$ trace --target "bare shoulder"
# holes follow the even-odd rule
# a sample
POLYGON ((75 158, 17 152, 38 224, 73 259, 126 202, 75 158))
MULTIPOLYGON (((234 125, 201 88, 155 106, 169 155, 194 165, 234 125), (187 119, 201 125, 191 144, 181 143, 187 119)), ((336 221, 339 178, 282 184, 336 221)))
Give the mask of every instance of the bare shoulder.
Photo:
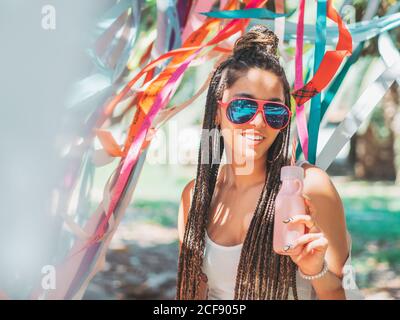
MULTIPOLYGON (((182 243, 185 229, 192 201, 195 185, 195 179, 191 179, 185 186, 182 192, 179 209, 178 218, 178 233, 180 242, 182 243)), ((225 164, 221 166, 220 171, 219 181, 223 180, 227 165, 225 164)))
POLYGON ((335 188, 329 176, 325 171, 318 167, 311 164, 307 163, 303 165, 305 175, 304 179, 305 189, 310 192, 320 192, 333 191, 335 188))
POLYGON ((191 200, 194 188, 195 183, 195 179, 192 179, 187 183, 182 192, 181 198, 181 202, 182 201, 186 202, 191 200))
POLYGON ((188 211, 189 211, 190 204, 193 196, 193 194, 195 183, 195 179, 192 179, 187 183, 182 192, 181 199, 181 206, 183 206, 184 211, 186 217, 188 211))
POLYGON ((187 183, 182 192, 179 209, 178 216, 178 234, 180 243, 182 243, 186 224, 190 207, 192 200, 193 191, 194 189, 195 179, 193 179, 187 183))
POLYGON ((335 215, 343 215, 343 208, 341 199, 330 177, 325 171, 318 167, 311 164, 307 163, 303 165, 305 173, 304 180, 304 194, 311 198, 314 203, 322 209, 323 206, 324 208, 323 212, 329 212, 335 215), (326 210, 330 208, 336 210, 326 210))

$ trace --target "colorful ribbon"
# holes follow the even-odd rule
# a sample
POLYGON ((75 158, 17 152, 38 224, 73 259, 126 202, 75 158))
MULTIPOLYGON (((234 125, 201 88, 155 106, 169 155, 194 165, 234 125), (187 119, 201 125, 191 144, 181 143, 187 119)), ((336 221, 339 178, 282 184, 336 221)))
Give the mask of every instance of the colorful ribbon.
MULTIPOLYGON (((395 13, 381 17, 376 17, 371 20, 358 22, 346 25, 349 33, 350 33, 353 43, 356 44, 373 38, 386 31, 396 28, 400 25, 400 13, 395 13)), ((339 35, 337 27, 328 26, 326 29, 326 44, 329 46, 336 44, 339 35)), ((285 28, 285 36, 284 40, 287 41, 296 40, 296 35, 297 23, 286 21, 285 28)), ((315 29, 315 25, 304 24, 304 43, 315 43, 316 39, 315 29)), ((269 20, 263 20, 253 19, 251 24, 256 24, 260 23, 264 24, 272 29, 274 22, 269 20)))
MULTIPOLYGON (((311 98, 311 103, 309 119, 308 124, 309 140, 308 151, 308 155, 307 159, 310 163, 315 164, 316 160, 316 156, 320 123, 321 115, 321 95, 320 93, 311 98)), ((317 13, 316 30, 317 40, 315 45, 314 58, 314 75, 319 68, 321 62, 325 51, 326 37, 326 20, 327 0, 317 0, 317 13)))
POLYGON ((400 60, 397 60, 397 62, 386 68, 374 82, 367 87, 351 109, 349 113, 336 129, 317 158, 316 165, 325 170, 327 169, 340 151, 356 132, 360 126, 368 117, 396 79, 400 79, 400 60))
MULTIPOLYGON (((324 98, 321 104, 320 120, 321 122, 328 108, 331 103, 344 79, 348 72, 350 68, 358 59, 364 46, 364 42, 361 42, 353 52, 351 56, 347 59, 343 67, 338 74, 334 79, 325 93, 324 98)), ((367 21, 371 19, 376 13, 378 9, 379 5, 378 1, 370 1, 364 15, 362 18, 362 21, 367 21)), ((298 158, 301 153, 301 146, 298 146, 296 154, 298 158)), ((389 9, 388 15, 392 13, 389 9)))
MULTIPOLYGON (((158 111, 163 107, 164 107, 171 95, 176 89, 176 83, 186 69, 189 65, 191 61, 195 58, 202 48, 199 48, 181 65, 176 70, 157 96, 155 103, 147 115, 145 115, 142 126, 136 136, 135 134, 135 141, 129 149, 127 156, 123 160, 120 172, 112 192, 110 204, 105 217, 98 227, 93 240, 98 240, 103 238, 107 228, 108 222, 119 202, 119 200, 126 185, 127 180, 137 159, 147 131, 150 126, 153 119, 158 111)), ((216 35, 208 44, 221 40, 230 35, 234 22, 229 24, 216 35)), ((97 250, 93 241, 90 241, 83 247, 89 250, 97 250)), ((252 1, 249 6, 263 2, 264 1, 252 1)), ((142 109, 138 109, 139 112, 142 109)))
MULTIPOLYGON (((305 0, 301 0, 299 5, 299 9, 298 24, 296 34, 296 41, 295 64, 295 76, 294 89, 297 90, 303 87, 303 42, 304 22, 305 0)), ((307 123, 305 111, 304 104, 296 104, 296 121, 298 133, 300 144, 304 153, 306 160, 308 157, 308 136, 307 123)))
MULTIPOLYGON (((279 42, 278 46, 280 55, 284 60, 286 63, 290 61, 291 57, 285 52, 284 44, 285 24, 286 18, 284 17, 277 17, 274 21, 274 30, 279 40, 279 42)), ((283 14, 285 10, 285 7, 284 0, 277 0, 275 1, 276 13, 279 14, 283 14)))
MULTIPOLYGON (((93 236, 83 245, 78 241, 65 264, 58 269, 58 274, 67 280, 60 290, 56 295, 66 292, 68 298, 78 297, 81 290, 77 291, 80 287, 84 287, 89 278, 101 263, 101 254, 103 254, 121 216, 119 209, 123 212, 122 202, 132 194, 126 193, 133 190, 127 190, 132 173, 140 172, 138 159, 144 159, 139 155, 146 151, 141 152, 145 134, 150 126, 158 111, 166 105, 179 82, 179 80, 189 65, 199 54, 201 50, 207 47, 213 47, 220 42, 243 29, 243 22, 232 21, 211 40, 204 45, 198 45, 195 41, 201 42, 219 22, 210 18, 211 22, 206 22, 203 30, 195 33, 186 44, 184 48, 161 58, 147 66, 141 74, 152 72, 159 63, 167 58, 179 55, 180 59, 173 59, 165 70, 157 78, 164 83, 157 94, 149 85, 144 92, 139 92, 142 105, 138 109, 129 133, 132 133, 132 140, 125 145, 127 152, 118 169, 110 191, 110 202, 105 210, 100 206, 83 230, 93 236), (110 224, 115 216, 114 226, 110 224), (162 78, 170 74, 169 79, 162 78), (199 38, 202 33, 205 37, 199 38), (73 278, 72 282, 67 279, 73 278), (94 265, 94 269, 90 269, 94 265)), ((129 92, 124 92, 106 106, 105 111, 96 122, 102 123, 105 117, 109 116, 116 106, 125 96, 129 92)), ((261 5, 266 1, 251 1, 246 5, 249 7, 261 5)), ((136 81, 131 81, 132 86, 136 81)), ((230 4, 236 2, 232 0, 230 4)))
POLYGON ((331 0, 327 0, 327 17, 336 23, 337 23, 339 31, 339 39, 335 51, 327 51, 322 60, 318 69, 311 80, 306 85, 300 89, 297 89, 292 93, 298 105, 302 105, 310 99, 322 91, 331 80, 340 66, 345 56, 351 55, 352 49, 352 39, 350 34, 339 15, 334 8, 331 0))
MULTIPOLYGON (((176 83, 186 69, 203 48, 216 44, 227 38, 238 31, 242 30, 242 20, 234 19, 227 24, 213 39, 202 45, 188 57, 184 54, 185 62, 178 67, 172 74, 167 82, 157 94, 155 102, 150 110, 148 108, 150 104, 145 104, 146 100, 150 97, 143 94, 142 101, 142 105, 139 101, 140 108, 138 110, 139 115, 134 120, 131 130, 132 134, 132 138, 135 137, 134 143, 128 140, 128 144, 133 146, 129 147, 127 155, 123 162, 120 174, 116 182, 111 199, 110 205, 107 211, 106 218, 101 224, 94 238, 96 240, 102 237, 107 227, 106 225, 109 218, 112 214, 124 189, 129 173, 136 161, 138 156, 146 134, 151 125, 151 123, 158 111, 165 106, 173 91, 176 90, 176 83)), ((263 0, 252 0, 246 5, 246 9, 263 5, 267 1, 263 0)), ((152 91, 150 95, 153 96, 156 94, 152 91)), ((173 58, 172 63, 176 63, 173 58)), ((152 90, 155 90, 152 85, 152 90)))

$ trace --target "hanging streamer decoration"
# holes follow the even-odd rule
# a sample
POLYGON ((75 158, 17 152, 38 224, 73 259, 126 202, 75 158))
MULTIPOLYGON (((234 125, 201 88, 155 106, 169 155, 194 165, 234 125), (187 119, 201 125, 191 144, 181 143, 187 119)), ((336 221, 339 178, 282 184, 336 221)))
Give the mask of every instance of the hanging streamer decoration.
MULTIPOLYGON (((326 170, 334 160, 343 147, 349 142, 351 138, 357 131, 362 124, 370 115, 391 85, 396 81, 400 84, 400 54, 393 42, 387 30, 383 33, 381 33, 378 39, 378 47, 385 67, 377 79, 366 88, 351 109, 349 113, 336 129, 325 145, 318 157, 317 164, 320 168, 326 170)), ((389 8, 388 13, 389 16, 400 9, 400 2, 389 8)))
MULTIPOLYGON (((303 87, 303 54, 304 22, 305 0, 300 0, 299 11, 298 24, 296 32, 296 41, 295 64, 295 79, 294 88, 295 90, 299 89, 303 87)), ((308 137, 307 122, 304 104, 300 104, 296 103, 296 122, 300 144, 304 152, 306 159, 308 158, 308 137)))
MULTIPOLYGON (((317 147, 320 124, 321 114, 321 93, 317 93, 311 100, 310 112, 308 126, 309 135, 308 156, 307 158, 309 162, 315 164, 316 160, 317 147)), ((317 9, 316 34, 317 39, 315 44, 314 59, 314 75, 318 69, 323 57, 325 51, 326 37, 326 20, 327 0, 317 0, 317 9)))
MULTIPOLYGON (((215 28, 219 23, 219 19, 207 19, 201 28, 189 36, 182 48, 171 51, 150 63, 111 100, 104 109, 102 117, 109 117, 117 105, 131 89, 134 84, 143 75, 153 71, 155 67, 168 58, 172 58, 165 69, 143 91, 138 90, 138 107, 123 148, 120 153, 122 159, 114 175, 108 184, 109 190, 105 190, 105 200, 91 217, 84 230, 90 237, 85 243, 79 242, 74 246, 66 260, 58 269, 61 278, 73 280, 61 284, 60 295, 69 298, 77 298, 82 292, 80 285, 92 275, 89 267, 95 259, 100 263, 95 265, 93 270, 98 269, 102 261, 98 258, 100 247, 106 248, 118 224, 124 210, 124 204, 129 203, 130 196, 126 197, 126 201, 122 204, 123 196, 128 190, 126 190, 128 180, 132 177, 131 172, 137 173, 133 169, 137 163, 146 134, 158 111, 164 108, 175 91, 184 72, 190 64, 200 53, 203 49, 217 47, 218 43, 243 30, 248 21, 238 20, 231 21, 210 40, 205 44, 200 44, 215 28), (117 212, 120 207, 122 212, 117 212)), ((246 8, 262 6, 266 1, 259 0, 247 1, 246 8)), ((231 8, 237 1, 228 1, 227 9, 231 8)))
MULTIPOLYGON (((338 25, 339 35, 339 39, 335 50, 326 52, 321 61, 320 56, 323 50, 325 44, 324 37, 325 39, 324 32, 319 33, 319 42, 317 42, 318 46, 316 49, 316 61, 315 66, 318 66, 319 59, 320 60, 319 66, 313 77, 306 85, 299 89, 297 89, 292 93, 298 106, 304 105, 307 101, 320 93, 329 83, 339 68, 344 58, 352 53, 352 38, 339 15, 332 5, 332 1, 328 0, 326 4, 326 16, 338 25)), ((315 159, 316 147, 318 136, 320 105, 317 103, 311 113, 317 109, 317 120, 313 119, 317 123, 310 125, 312 140, 312 155, 310 159, 308 156, 308 147, 304 148, 303 146, 307 144, 300 135, 301 144, 306 157, 311 163, 315 164, 315 159)), ((320 25, 326 24, 320 16, 324 14, 325 6, 324 0, 317 6, 319 11, 320 25)), ((301 126, 305 124, 302 122, 297 124, 300 125, 299 132, 307 130, 301 126)))
POLYGON ((386 68, 376 80, 365 89, 363 93, 356 102, 349 113, 336 129, 319 155, 317 161, 317 166, 325 170, 328 168, 331 163, 336 157, 339 152, 357 131, 360 126, 368 117, 371 113, 395 80, 400 78, 400 59, 397 62, 386 68))
MULTIPOLYGON (((351 67, 358 59, 364 46, 365 42, 361 42, 353 52, 351 56, 347 59, 343 67, 331 83, 325 93, 323 101, 321 102, 320 111, 320 117, 319 122, 320 124, 328 108, 331 103, 344 79, 351 67)), ((379 4, 379 0, 369 1, 367 8, 363 17, 361 21, 366 21, 371 19, 376 14, 379 4)), ((301 155, 301 148, 299 145, 296 152, 297 158, 301 155)), ((313 111, 310 114, 310 126, 312 121, 311 117, 315 119, 313 111)), ((316 142, 315 145, 315 154, 316 152, 316 142)), ((349 27, 350 31, 352 28, 350 25, 349 27)))

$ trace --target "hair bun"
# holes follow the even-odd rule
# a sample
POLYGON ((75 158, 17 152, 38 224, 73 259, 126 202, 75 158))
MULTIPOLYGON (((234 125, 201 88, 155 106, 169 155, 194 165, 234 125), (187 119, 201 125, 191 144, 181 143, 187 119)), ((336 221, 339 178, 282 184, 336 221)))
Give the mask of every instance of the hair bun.
POLYGON ((264 51, 277 58, 278 59, 277 51, 278 47, 279 40, 275 33, 269 29, 264 25, 256 25, 251 28, 239 38, 236 41, 233 50, 233 54, 236 58, 244 49, 259 50, 264 51))

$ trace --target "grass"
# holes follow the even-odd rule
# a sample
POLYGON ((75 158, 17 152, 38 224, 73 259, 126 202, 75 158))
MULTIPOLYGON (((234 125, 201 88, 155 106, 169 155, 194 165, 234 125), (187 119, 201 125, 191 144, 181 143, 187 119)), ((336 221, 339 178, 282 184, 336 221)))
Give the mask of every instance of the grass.
POLYGON ((385 270, 389 270, 394 271, 398 276, 400 272, 400 187, 387 183, 379 182, 375 183, 363 181, 349 181, 347 182, 335 183, 341 195, 345 210, 348 229, 352 237, 352 260, 357 272, 357 282, 360 288, 373 287, 372 279, 372 275, 385 270))

